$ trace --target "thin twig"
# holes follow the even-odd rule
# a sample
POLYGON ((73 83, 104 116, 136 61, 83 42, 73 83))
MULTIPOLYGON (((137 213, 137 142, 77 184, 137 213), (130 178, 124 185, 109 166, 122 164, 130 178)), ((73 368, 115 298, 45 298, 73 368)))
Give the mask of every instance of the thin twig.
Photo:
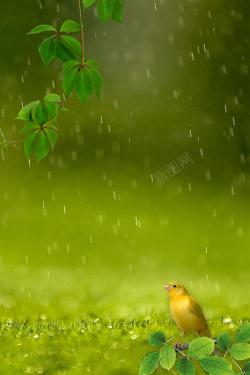
POLYGON ((244 375, 244 373, 243 370, 233 357, 232 358, 233 361, 241 371, 244 375))
POLYGON ((64 106, 64 104, 67 102, 65 101, 63 102, 62 103, 60 107, 57 111, 56 114, 52 117, 53 118, 49 120, 49 122, 53 122, 54 120, 58 115, 64 106))
POLYGON ((82 15, 81 4, 81 0, 79 0, 79 7, 80 19, 81 25, 82 41, 82 66, 84 63, 84 35, 83 28, 82 15))

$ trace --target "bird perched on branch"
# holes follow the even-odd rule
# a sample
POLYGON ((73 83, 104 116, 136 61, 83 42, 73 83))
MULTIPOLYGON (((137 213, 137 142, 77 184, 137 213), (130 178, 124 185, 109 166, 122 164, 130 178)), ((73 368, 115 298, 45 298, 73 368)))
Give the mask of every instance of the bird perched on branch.
MULTIPOLYGON (((201 308, 197 302, 189 294, 185 287, 181 284, 177 282, 173 282, 168 285, 164 288, 168 291, 170 298, 170 307, 172 315, 175 321, 178 326, 183 332, 183 334, 180 338, 174 345, 175 347, 179 348, 179 342, 183 336, 184 337, 187 332, 196 334, 200 337, 212 337, 206 320, 201 308)), ((218 355, 220 353, 215 349, 214 353, 218 355)))

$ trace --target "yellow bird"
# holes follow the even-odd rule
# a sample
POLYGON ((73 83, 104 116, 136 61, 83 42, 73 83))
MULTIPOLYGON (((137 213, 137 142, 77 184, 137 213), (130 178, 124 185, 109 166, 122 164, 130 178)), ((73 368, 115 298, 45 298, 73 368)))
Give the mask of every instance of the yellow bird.
POLYGON ((201 337, 204 336, 211 338, 211 334, 208 325, 201 308, 197 302, 189 294, 185 287, 181 284, 177 282, 173 282, 168 285, 164 288, 168 291, 170 298, 170 307, 172 315, 175 321, 178 326, 183 332, 183 334, 174 346, 178 347, 181 339, 187 332, 196 334, 201 337))

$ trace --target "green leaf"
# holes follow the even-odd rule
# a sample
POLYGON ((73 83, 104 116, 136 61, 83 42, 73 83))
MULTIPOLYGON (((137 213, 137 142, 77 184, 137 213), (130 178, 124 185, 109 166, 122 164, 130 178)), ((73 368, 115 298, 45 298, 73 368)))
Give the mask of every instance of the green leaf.
POLYGON ((246 375, 250 375, 250 361, 249 361, 245 363, 243 369, 246 374, 246 375))
POLYGON ((199 359, 199 362, 202 368, 211 375, 228 375, 233 373, 233 371, 230 363, 229 363, 224 359, 214 356, 208 356, 210 357, 206 357, 199 359))
POLYGON ((52 129, 57 131, 57 130, 56 126, 51 122, 49 121, 43 124, 43 129, 45 130, 47 128, 52 129))
POLYGON ((42 158, 46 157, 49 152, 50 148, 50 145, 47 137, 44 131, 42 130, 40 133, 39 137, 35 150, 34 154, 36 158, 37 164, 42 158))
POLYGON ((73 68, 78 67, 79 67, 79 63, 74 60, 68 60, 70 61, 66 61, 63 66, 63 70, 62 75, 64 76, 72 70, 73 68))
POLYGON ((201 358, 209 355, 213 352, 214 348, 214 341, 211 339, 207 337, 201 337, 196 339, 195 339, 189 344, 188 351, 188 356, 195 358, 201 358))
POLYGON ((25 137, 24 142, 24 147, 26 159, 29 156, 32 151, 34 147, 36 138, 40 130, 36 130, 34 131, 25 137))
POLYGON ((67 48, 73 53, 79 56, 80 57, 82 57, 82 48, 79 42, 74 38, 70 36, 61 35, 60 37, 62 42, 66 48, 67 48))
POLYGON ((47 100, 45 101, 55 102, 59 102, 61 101, 60 96, 56 94, 50 93, 51 94, 47 94, 43 99, 44 101, 47 100))
POLYGON ((32 109, 31 114, 33 121, 34 122, 40 125, 49 120, 47 112, 44 106, 40 101, 39 103, 35 105, 32 109))
POLYGON ((114 4, 114 8, 111 14, 111 16, 112 20, 121 24, 123 12, 123 5, 124 1, 122 0, 113 0, 114 4))
POLYGON ((78 23, 72 20, 68 20, 64 22, 61 27, 60 32, 76 32, 80 30, 81 30, 81 25, 78 23))
POLYGON ((233 358, 234 358, 237 360, 245 360, 250 358, 250 345, 246 343, 241 343, 234 345, 229 351, 233 358))
POLYGON ((73 69, 64 77, 62 85, 63 85, 63 90, 64 90, 67 97, 67 99, 70 94, 75 88, 76 87, 79 75, 78 72, 78 68, 74 68, 76 69, 73 69))
POLYGON ((53 26, 47 25, 40 25, 36 27, 31 30, 28 34, 28 35, 31 34, 35 34, 46 31, 52 31, 57 32, 57 31, 53 26))
POLYGON ((166 340, 166 338, 163 332, 157 331, 159 332, 155 332, 151 334, 150 333, 149 340, 149 344, 152 346, 158 346, 163 344, 166 340))
POLYGON ((153 373, 158 366, 159 362, 160 352, 156 351, 148 354, 143 358, 141 362, 139 371, 139 375, 149 375, 153 373))
POLYGON ((96 0, 82 0, 83 6, 85 8, 86 8, 92 5, 96 0))
POLYGON ((52 150, 53 150, 56 142, 57 136, 57 134, 53 131, 48 129, 44 129, 45 132, 49 140, 52 150))
MULTIPOLYGON (((49 119, 52 119, 57 113, 60 107, 60 104, 58 104, 45 100, 44 101, 44 106, 47 112, 49 119)), ((56 125, 56 120, 57 116, 56 116, 53 121, 56 125)))
POLYGON ((86 67, 90 66, 91 67, 98 71, 99 70, 99 66, 98 62, 97 62, 94 60, 89 60, 87 61, 86 61, 84 65, 86 65, 86 67))
POLYGON ((99 100, 100 98, 100 92, 103 82, 102 76, 94 69, 91 69, 87 68, 86 70, 92 82, 93 87, 96 95, 99 100))
POLYGON ((114 0, 98 0, 97 9, 98 15, 102 22, 106 25, 107 21, 111 16, 111 15, 114 10, 114 0))
POLYGON ((35 102, 30 103, 23 107, 20 111, 18 115, 15 119, 18 119, 30 121, 31 119, 31 110, 38 102, 39 104, 39 101, 35 101, 35 102))
POLYGON ((176 354, 175 350, 170 346, 171 345, 165 344, 160 352, 160 363, 162 367, 168 370, 169 370, 174 366, 176 358, 176 354))
POLYGON ((33 122, 28 122, 22 129, 19 133, 20 134, 24 133, 30 130, 39 129, 40 127, 33 122))
POLYGON ((59 61, 64 62, 70 60, 76 60, 77 62, 77 57, 66 47, 57 39, 55 39, 55 42, 56 52, 55 56, 59 61))
POLYGON ((195 368, 193 364, 189 359, 185 357, 186 358, 181 358, 177 363, 177 369, 180 375, 194 375, 195 373, 195 368))
POLYGON ((250 341, 250 322, 246 324, 245 324, 237 331, 236 338, 236 343, 245 343, 249 341, 250 341))
POLYGON ((47 39, 40 45, 39 50, 40 55, 42 59, 46 66, 50 63, 55 56, 56 52, 55 42, 54 41, 54 37, 51 37, 47 39))
POLYGON ((225 351, 229 348, 231 341, 231 339, 228 333, 221 333, 223 334, 219 334, 217 340, 217 345, 219 349, 225 351))
POLYGON ((92 93, 93 91, 93 86, 91 80, 88 75, 84 70, 85 69, 81 69, 79 76, 79 79, 76 88, 76 93, 79 99, 80 99, 83 105, 86 100, 87 100, 92 93))

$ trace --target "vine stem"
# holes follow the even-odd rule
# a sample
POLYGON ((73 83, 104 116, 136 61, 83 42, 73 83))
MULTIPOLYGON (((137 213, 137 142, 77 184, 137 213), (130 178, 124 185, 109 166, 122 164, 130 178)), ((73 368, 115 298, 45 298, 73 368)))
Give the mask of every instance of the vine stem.
POLYGON ((82 42, 82 66, 84 63, 84 35, 83 26, 82 15, 81 4, 81 0, 79 0, 79 8, 80 18, 81 26, 82 42))

